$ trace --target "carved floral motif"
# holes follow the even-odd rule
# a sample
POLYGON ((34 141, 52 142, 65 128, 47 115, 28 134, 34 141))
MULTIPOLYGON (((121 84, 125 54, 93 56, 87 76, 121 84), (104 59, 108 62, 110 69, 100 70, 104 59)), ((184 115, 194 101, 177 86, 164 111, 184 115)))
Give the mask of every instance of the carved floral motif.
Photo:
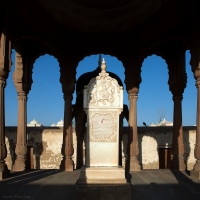
POLYGON ((122 90, 122 87, 118 85, 118 82, 114 79, 108 76, 110 75, 107 73, 102 72, 97 77, 92 79, 88 85, 87 88, 87 101, 89 106, 120 106, 120 90, 122 90))

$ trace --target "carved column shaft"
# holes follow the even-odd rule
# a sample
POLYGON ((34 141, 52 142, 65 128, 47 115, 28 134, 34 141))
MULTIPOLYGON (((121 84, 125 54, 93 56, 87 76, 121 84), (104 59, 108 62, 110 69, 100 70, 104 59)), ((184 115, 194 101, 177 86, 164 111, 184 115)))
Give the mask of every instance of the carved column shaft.
POLYGON ((16 155, 16 159, 15 162, 13 166, 13 171, 22 171, 26 169, 25 160, 26 162, 27 150, 27 134, 26 130, 27 124, 27 96, 30 90, 32 82, 32 76, 31 78, 32 71, 32 67, 33 65, 31 61, 30 56, 25 56, 24 54, 16 52, 15 73, 14 71, 13 77, 14 85, 15 85, 18 96, 18 119, 17 138, 15 151, 16 155))
POLYGON ((0 80, 0 146, 1 144, 0 149, 0 180, 1 180, 7 177, 5 173, 8 172, 7 166, 4 159, 5 159, 7 155, 7 151, 5 141, 5 113, 4 98, 4 94, 5 80, 0 80))
POLYGON ((72 156, 74 152, 73 144, 72 125, 72 95, 74 91, 75 81, 76 67, 76 63, 74 57, 75 54, 72 52, 68 52, 64 55, 60 55, 59 59, 60 65, 60 73, 61 71, 60 81, 62 85, 62 89, 64 96, 65 105, 64 110, 64 118, 63 139, 63 143, 61 153, 62 151, 63 158, 61 162, 60 168, 63 170, 68 171, 73 171, 74 167, 74 163, 72 159, 72 156))
POLYGON ((181 105, 182 99, 182 95, 179 96, 175 95, 173 97, 174 104, 174 108, 173 127, 173 138, 172 149, 172 153, 173 157, 170 164, 170 169, 184 171, 186 167, 184 161, 184 150, 183 139, 182 120, 182 103, 181 105))
POLYGON ((63 160, 61 164, 61 168, 66 171, 73 171, 74 167, 74 162, 73 164, 72 156, 74 152, 73 145, 72 127, 72 105, 71 103, 72 99, 72 95, 70 94, 65 94, 64 97, 65 102, 64 113, 64 120, 63 137, 63 146, 62 148, 63 160))
POLYGON ((27 119, 27 95, 22 93, 23 94, 18 94, 18 120, 17 135, 17 139, 15 151, 17 157, 13 166, 13 171, 22 171, 26 169, 25 160, 26 162, 27 152, 27 137, 26 133, 27 119))
POLYGON ((137 98, 138 98, 137 94, 133 93, 132 93, 130 94, 129 95, 129 126, 130 131, 129 133, 130 151, 130 171, 139 171, 140 169, 140 167, 138 159, 139 150, 138 147, 138 141, 137 124, 137 98))
POLYGON ((200 68, 198 68, 195 73, 196 78, 197 80, 196 79, 197 95, 197 116, 196 121, 197 119, 196 123, 197 127, 196 132, 196 142, 194 151, 194 155, 196 159, 196 162, 192 171, 191 170, 191 175, 195 177, 198 176, 196 177, 200 178, 200 68))
MULTIPOLYGON (((127 59, 127 67, 125 62, 125 65, 126 69, 125 73, 126 77, 125 79, 126 87, 128 93, 129 103, 129 131, 129 145, 130 151, 129 149, 130 155, 129 161, 130 163, 130 171, 140 171, 141 167, 139 163, 138 157, 139 153, 138 142, 137 118, 137 102, 138 96, 139 86, 141 82, 141 77, 140 72, 141 74, 141 68, 143 59, 141 59, 139 55, 136 54, 136 51, 135 54, 131 54, 127 59)), ((127 169, 128 171, 128 166, 127 169)))
MULTIPOLYGON (((197 94, 197 103, 196 122, 196 140, 194 152, 194 155, 196 159, 196 162, 190 174, 193 177, 200 179, 200 35, 199 22, 195 15, 195 12, 193 12, 194 15, 192 16, 191 21, 191 39, 190 43, 191 43, 190 49, 191 55, 191 60, 190 62, 194 76, 196 80, 197 94)), ((198 9, 194 8, 196 9, 196 12, 198 12, 198 9)))

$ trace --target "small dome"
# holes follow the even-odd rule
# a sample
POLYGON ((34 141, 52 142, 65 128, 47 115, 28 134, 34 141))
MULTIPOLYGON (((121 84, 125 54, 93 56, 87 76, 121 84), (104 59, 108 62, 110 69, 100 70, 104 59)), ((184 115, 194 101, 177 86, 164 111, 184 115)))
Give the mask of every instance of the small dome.
POLYGON ((44 126, 42 124, 38 122, 34 119, 28 124, 27 123, 27 127, 39 127, 44 126))
POLYGON ((56 125, 54 122, 51 126, 51 127, 55 127, 56 125))
POLYGON ((56 127, 57 126, 64 126, 64 123, 62 119, 57 123, 56 127))

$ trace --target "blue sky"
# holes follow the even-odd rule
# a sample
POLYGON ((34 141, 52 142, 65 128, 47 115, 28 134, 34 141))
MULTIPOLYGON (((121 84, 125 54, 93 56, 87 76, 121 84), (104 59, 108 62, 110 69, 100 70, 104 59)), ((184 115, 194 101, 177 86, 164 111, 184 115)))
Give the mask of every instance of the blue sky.
MULTIPOLYGON (((60 73, 59 64, 53 56, 45 55, 37 59, 34 64, 33 73, 33 83, 30 91, 28 95, 27 108, 27 121, 28 123, 34 119, 46 126, 50 126, 52 123, 56 123, 62 119, 64 115, 64 104, 63 95, 60 82, 59 83, 60 73)), ((168 70, 165 61, 160 57, 154 55, 146 58, 143 63, 141 75, 142 77, 142 82, 140 85, 140 90, 138 96, 137 107, 138 119, 138 126, 143 126, 142 122, 146 122, 147 125, 158 122, 158 111, 161 109, 166 112, 165 117, 167 121, 173 121, 173 104, 172 95, 167 84, 168 80, 168 70)), ((184 92, 182 104, 183 124, 184 126, 196 124, 196 100, 197 90, 195 86, 195 80, 189 64, 190 60, 190 54, 188 50, 186 53, 186 71, 188 79, 187 86, 184 92)), ((12 79, 12 75, 14 70, 15 58, 15 53, 13 50, 12 55, 12 61, 13 63, 11 71, 7 80, 7 85, 5 89, 5 122, 6 126, 17 126, 17 121, 18 109, 17 94, 12 79)), ((78 63, 76 78, 78 78, 83 73, 94 70, 97 66, 98 59, 98 55, 93 55, 86 57, 78 63)), ((107 66, 107 70, 116 73, 121 79, 123 83, 125 78, 123 64, 115 57, 107 55, 103 55, 106 61, 107 66)), ((124 103, 129 105, 126 89, 124 84, 124 103)), ((75 93, 74 95, 73 104, 75 101, 75 93)), ((128 125, 125 121, 123 125, 128 125)))

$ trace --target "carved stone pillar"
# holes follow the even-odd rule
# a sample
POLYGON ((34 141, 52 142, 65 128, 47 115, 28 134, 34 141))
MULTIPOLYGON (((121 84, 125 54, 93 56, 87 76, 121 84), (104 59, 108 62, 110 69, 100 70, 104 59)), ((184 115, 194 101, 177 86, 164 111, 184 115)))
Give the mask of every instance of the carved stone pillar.
POLYGON ((74 60, 72 60, 73 56, 69 56, 66 60, 66 55, 59 60, 60 63, 61 73, 60 81, 62 85, 62 92, 63 90, 65 104, 64 109, 64 117, 63 138, 63 142, 61 151, 63 156, 60 167, 62 170, 69 171, 73 171, 74 167, 74 163, 72 159, 72 156, 74 152, 73 144, 72 125, 72 95, 74 91, 75 79, 75 74, 76 70, 74 62, 74 60))
POLYGON ((62 149, 63 159, 61 163, 61 169, 67 171, 73 171, 74 167, 74 163, 72 159, 72 156, 74 152, 73 145, 72 127, 72 103, 71 105, 72 98, 72 94, 64 94, 65 107, 64 108, 64 120, 63 137, 63 144, 62 149))
POLYGON ((196 142, 194 151, 194 155, 196 159, 196 162, 190 174, 193 177, 200 179, 200 37, 199 18, 195 16, 198 16, 199 10, 197 6, 195 6, 193 11, 192 13, 193 15, 191 17, 191 30, 190 46, 191 60, 190 62, 194 76, 196 80, 197 94, 197 102, 196 121, 196 142))
POLYGON ((11 52, 11 43, 5 32, 4 31, 1 35, 0 42, 0 180, 1 180, 8 177, 9 175, 9 171, 6 164, 5 163, 5 159, 7 155, 7 151, 5 141, 5 115, 4 96, 4 89, 6 85, 6 80, 8 76, 9 70, 10 72, 11 62, 10 56, 11 52))
POLYGON ((193 177, 200 179, 200 67, 199 65, 194 74, 196 79, 197 95, 197 111, 196 128, 196 142, 194 151, 194 155, 196 159, 196 162, 190 175, 193 177))
POLYGON ((27 123, 27 96, 30 90, 32 82, 31 74, 32 70, 32 62, 30 62, 30 58, 24 56, 23 59, 21 53, 16 52, 16 56, 15 71, 13 75, 13 79, 16 89, 18 96, 18 118, 17 137, 16 146, 15 150, 16 158, 15 162, 13 166, 13 171, 22 171, 26 169, 26 165, 25 165, 27 153, 27 135, 26 131, 27 123))
POLYGON ((4 159, 5 159, 7 155, 7 151, 5 141, 5 117, 4 96, 4 88, 6 84, 6 81, 0 78, 0 146, 1 144, 0 149, 0 180, 4 179, 4 178, 8 177, 9 173, 9 171, 6 164, 4 159))
POLYGON ((140 171, 141 168, 138 159, 139 150, 138 145, 138 139, 137 122, 137 101, 138 97, 137 93, 130 93, 128 94, 129 102, 129 129, 130 129, 129 133, 130 151, 130 171, 140 171))
POLYGON ((170 169, 184 171, 186 168, 186 166, 184 162, 184 149, 183 138, 182 119, 182 94, 184 90, 185 86, 184 82, 183 84, 174 84, 170 86, 173 94, 174 107, 173 126, 173 134, 172 153, 173 157, 170 163, 170 169))
POLYGON ((139 155, 138 140, 137 120, 137 101, 138 97, 139 85, 141 81, 140 72, 141 71, 140 68, 142 64, 137 60, 132 60, 132 61, 126 69, 126 77, 125 81, 128 94, 129 104, 129 134, 130 156, 129 160, 130 164, 130 171, 140 171, 141 167, 139 163, 138 156, 139 155))
POLYGON ((24 93, 18 93, 18 120, 17 135, 17 139, 15 151, 16 155, 16 159, 14 164, 13 167, 13 171, 22 171, 26 169, 25 160, 26 162, 27 150, 27 137, 26 133, 27 119, 27 95, 24 93))
POLYGON ((171 46, 167 49, 171 49, 171 51, 169 52, 165 52, 167 64, 168 64, 169 72, 169 78, 168 85, 169 83, 169 88, 173 95, 174 106, 173 115, 173 132, 172 151, 172 159, 170 163, 170 169, 183 171, 187 168, 186 167, 184 160, 184 149, 183 138, 182 117, 182 100, 183 96, 182 95, 186 86, 187 78, 185 70, 185 49, 180 45, 182 44, 171 44, 171 46))

